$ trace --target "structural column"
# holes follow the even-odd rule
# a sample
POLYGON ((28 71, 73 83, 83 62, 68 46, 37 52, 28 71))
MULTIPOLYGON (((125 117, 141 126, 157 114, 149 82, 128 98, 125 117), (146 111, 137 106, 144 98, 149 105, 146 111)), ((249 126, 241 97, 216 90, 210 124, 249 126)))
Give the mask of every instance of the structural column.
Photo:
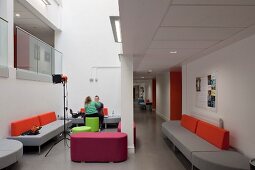
POLYGON ((121 126, 122 132, 126 133, 128 136, 128 148, 130 153, 134 152, 134 135, 133 124, 134 120, 133 115, 134 115, 133 106, 133 56, 120 55, 121 67, 121 126))
POLYGON ((187 65, 182 65, 182 113, 186 113, 186 114, 188 113, 187 108, 187 65))

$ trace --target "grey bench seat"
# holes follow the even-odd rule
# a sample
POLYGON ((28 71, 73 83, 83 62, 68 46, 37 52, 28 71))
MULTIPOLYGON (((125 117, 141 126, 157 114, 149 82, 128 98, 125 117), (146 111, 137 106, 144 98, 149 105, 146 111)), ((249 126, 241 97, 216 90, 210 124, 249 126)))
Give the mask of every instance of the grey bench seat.
POLYGON ((207 152, 212 152, 219 151, 221 150, 191 132, 181 126, 179 121, 170 121, 168 122, 164 122, 162 125, 162 131, 184 155, 189 161, 192 161, 192 152, 202 152, 200 151, 207 152))
POLYGON ((23 154, 23 146, 21 142, 14 140, 4 139, 0 139, 0 169, 2 169, 9 166, 14 163, 18 161, 22 158, 23 154))
POLYGON ((249 160, 239 153, 234 151, 222 151, 218 152, 196 152, 192 154, 192 161, 193 165, 201 170, 249 170, 249 160))
MULTIPOLYGON (((55 121, 43 126, 42 127, 40 130, 40 134, 36 135, 31 135, 21 136, 23 135, 17 136, 13 136, 7 138, 17 140, 23 143, 24 146, 38 146, 39 148, 39 153, 40 151, 40 146, 51 139, 63 132, 64 128, 63 120, 57 120, 55 121)), ((70 127, 72 125, 71 121, 66 121, 66 127, 70 127)))
POLYGON ((179 121, 170 121, 162 123, 162 130, 163 134, 171 140, 175 147, 177 147, 183 154, 192 164, 192 166, 199 168, 201 170, 249 170, 249 161, 246 157, 239 153, 235 151, 227 150, 222 150, 209 143, 195 134, 186 129, 187 128, 182 127, 179 121))

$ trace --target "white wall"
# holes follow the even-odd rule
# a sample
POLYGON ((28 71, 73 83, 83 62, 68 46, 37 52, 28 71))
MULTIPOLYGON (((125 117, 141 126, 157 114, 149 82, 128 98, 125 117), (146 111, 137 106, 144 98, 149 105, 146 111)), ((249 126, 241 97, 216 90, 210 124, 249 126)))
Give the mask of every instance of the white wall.
POLYGON ((156 76, 156 113, 163 118, 167 120, 171 119, 170 118, 170 74, 169 72, 165 72, 156 76))
MULTIPOLYGON (((10 122, 15 120, 22 119, 28 116, 32 116, 32 115, 50 111, 56 111, 59 115, 62 111, 62 86, 56 85, 49 83, 36 82, 32 81, 16 80, 16 71, 13 67, 14 56, 13 53, 13 0, 4 0, 7 5, 7 10, 6 14, 8 22, 9 31, 8 36, 8 62, 10 72, 9 74, 9 78, 0 78, 0 85, 1 83, 0 92, 1 96, 0 103, 0 117, 1 123, 0 134, 0 138, 4 138, 10 135, 10 122)), ((2 6, 0 6, 0 11, 2 11, 2 6)))
POLYGON ((120 69, 114 68, 103 68, 98 70, 97 74, 98 78, 98 82, 90 83, 89 78, 96 76, 95 70, 91 67, 100 66, 120 66, 119 56, 118 55, 121 50, 121 44, 115 43, 114 40, 111 26, 109 16, 114 16, 118 15, 118 0, 110 0, 106 1, 96 0, 91 1, 77 0, 75 2, 68 0, 63 0, 63 8, 62 15, 63 13, 62 32, 56 33, 55 46, 56 48, 63 52, 63 69, 69 78, 68 80, 69 100, 69 107, 76 111, 85 106, 84 105, 84 98, 89 95, 92 96, 99 95, 102 100, 109 109, 110 114, 114 110, 116 114, 120 114, 120 69))
POLYGON ((254 89, 255 85, 255 50, 254 46, 255 42, 255 35, 235 43, 216 52, 187 64, 187 103, 186 108, 188 113, 197 113, 201 115, 205 115, 212 119, 223 118, 225 129, 229 130, 231 138, 230 141, 231 145, 250 157, 255 157, 255 137, 254 132, 255 126, 254 119, 255 121, 254 99, 255 93, 254 89), (218 103, 218 108, 217 113, 210 112, 206 110, 200 109, 195 106, 195 84, 196 76, 206 75, 212 73, 217 73, 218 103))

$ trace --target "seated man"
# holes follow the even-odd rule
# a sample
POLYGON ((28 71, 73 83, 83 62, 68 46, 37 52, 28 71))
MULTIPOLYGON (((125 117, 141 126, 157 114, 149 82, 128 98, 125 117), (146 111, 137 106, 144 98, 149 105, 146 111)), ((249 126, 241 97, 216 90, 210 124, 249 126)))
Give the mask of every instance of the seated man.
POLYGON ((96 95, 94 101, 95 99, 96 104, 97 102, 96 109, 97 109, 100 121, 100 129, 104 128, 103 127, 104 116, 103 112, 104 104, 103 103, 99 101, 99 99, 100 101, 99 96, 96 95))

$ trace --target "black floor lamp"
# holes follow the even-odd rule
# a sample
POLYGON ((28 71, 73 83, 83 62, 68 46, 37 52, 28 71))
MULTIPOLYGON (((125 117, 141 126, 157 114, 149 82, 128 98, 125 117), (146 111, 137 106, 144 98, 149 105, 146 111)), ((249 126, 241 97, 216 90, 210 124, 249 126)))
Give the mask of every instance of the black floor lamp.
POLYGON ((250 170, 255 170, 255 159, 251 159, 253 160, 250 160, 250 170))
POLYGON ((63 76, 62 74, 54 74, 56 75, 52 75, 52 79, 54 84, 57 84, 62 83, 63 85, 63 90, 64 106, 64 125, 63 138, 62 138, 54 143, 48 151, 45 156, 46 158, 47 156, 56 144, 57 144, 63 140, 64 140, 64 145, 66 145, 67 141, 65 140, 70 140, 68 137, 67 139, 66 123, 66 90, 67 76, 63 76))

